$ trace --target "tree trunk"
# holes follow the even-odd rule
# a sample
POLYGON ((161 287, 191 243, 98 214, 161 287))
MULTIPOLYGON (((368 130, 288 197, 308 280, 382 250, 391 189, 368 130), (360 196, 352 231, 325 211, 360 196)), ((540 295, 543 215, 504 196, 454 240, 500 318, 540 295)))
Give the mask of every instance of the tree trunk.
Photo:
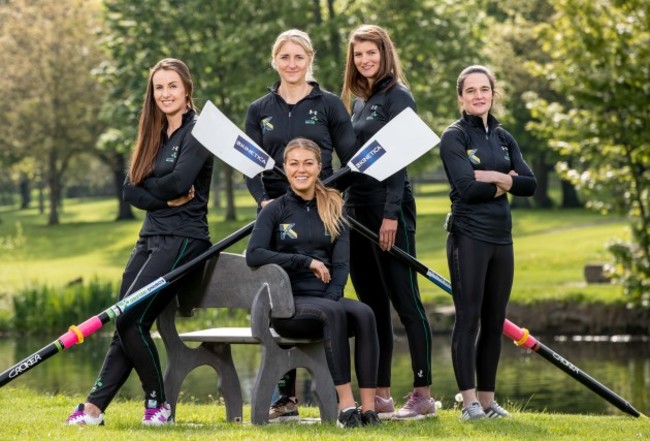
POLYGON ((552 200, 549 195, 548 191, 549 169, 542 153, 539 157, 534 158, 531 163, 537 182, 537 188, 533 198, 536 208, 550 208, 554 205, 552 200))
POLYGON ((221 187, 221 167, 219 161, 215 161, 215 166, 213 170, 212 181, 212 189, 211 187, 212 192, 213 204, 214 208, 221 208, 222 203, 221 200, 221 193, 220 195, 221 187))
POLYGON ((49 212, 48 225, 59 225, 59 206, 61 199, 61 185, 60 178, 57 172, 57 156, 55 151, 51 151, 48 158, 49 162, 48 167, 48 178, 49 200, 50 207, 49 212))
POLYGON ((39 180, 38 191, 39 213, 40 215, 44 214, 45 210, 45 204, 44 187, 44 183, 42 179, 39 180))
POLYGON ((234 193, 233 174, 233 170, 229 165, 224 165, 224 171, 226 194, 226 199, 227 203, 225 219, 227 221, 232 221, 236 220, 236 215, 234 193))
POLYGON ((114 187, 116 192, 116 196, 118 200, 118 213, 115 221, 126 220, 136 219, 131 209, 131 205, 123 199, 123 187, 126 177, 126 160, 124 154, 116 152, 111 162, 112 166, 112 171, 114 179, 114 187))
POLYGON ((562 198, 562 208, 580 208, 583 206, 574 187, 570 182, 565 180, 561 180, 562 198))
POLYGON ((20 207, 21 210, 29 208, 31 200, 31 191, 30 182, 26 174, 21 174, 19 186, 20 196, 21 200, 20 207))

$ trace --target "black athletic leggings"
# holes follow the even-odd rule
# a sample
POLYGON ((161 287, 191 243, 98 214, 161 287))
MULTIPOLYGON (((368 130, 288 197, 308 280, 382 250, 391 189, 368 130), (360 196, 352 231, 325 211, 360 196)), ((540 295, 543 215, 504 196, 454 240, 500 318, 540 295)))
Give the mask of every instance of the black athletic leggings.
MULTIPOLYGON (((393 349, 393 331, 391 315, 391 303, 405 329, 409 346, 414 387, 422 387, 431 385, 431 329, 420 296, 416 272, 409 266, 401 262, 352 229, 350 239, 350 275, 358 298, 373 310, 376 320, 380 346, 377 387, 387 387, 391 386, 391 368, 393 349)), ((395 245, 415 257, 415 201, 403 202, 398 222, 395 245)), ((383 220, 383 206, 370 206, 348 209, 348 215, 378 234, 383 220)))
MULTIPOLYGON (((116 319, 116 331, 105 357, 99 376, 86 401, 96 405, 104 412, 133 369, 135 369, 141 381, 146 401, 165 402, 165 394, 159 357, 156 347, 151 337, 150 330, 155 320, 176 294, 180 286, 174 284, 157 292, 147 299, 137 304, 116 319)), ((211 245, 208 241, 172 236, 139 237, 123 275, 119 300, 136 292, 143 287, 205 251, 211 245)))
POLYGON ((294 296, 295 312, 294 317, 287 319, 273 319, 272 324, 277 333, 288 338, 322 338, 324 345, 328 366, 335 385, 342 385, 351 382, 351 364, 349 338, 355 336, 355 368, 359 388, 376 388, 377 373, 376 369, 379 349, 376 334, 376 326, 372 310, 366 305, 360 302, 345 298, 335 301, 319 297, 294 296))
POLYGON ((448 235, 447 252, 456 315, 452 338, 452 360, 458 388, 462 391, 476 388, 481 391, 495 391, 497 369, 501 350, 502 330, 513 281, 514 266, 513 245, 497 245, 475 240, 457 233, 448 235))

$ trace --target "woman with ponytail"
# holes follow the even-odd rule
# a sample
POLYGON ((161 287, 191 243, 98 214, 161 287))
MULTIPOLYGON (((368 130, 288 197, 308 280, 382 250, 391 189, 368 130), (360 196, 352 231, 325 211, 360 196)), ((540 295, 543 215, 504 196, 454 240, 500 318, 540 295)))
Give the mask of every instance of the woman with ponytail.
POLYGON ((342 427, 354 427, 380 423, 374 408, 379 347, 374 314, 368 306, 360 302, 342 297, 349 272, 349 230, 343 215, 343 201, 338 191, 326 188, 318 178, 322 168, 321 150, 317 144, 305 138, 296 138, 289 142, 284 151, 284 168, 290 187, 287 193, 266 205, 258 216, 247 248, 246 257, 248 265, 255 267, 272 263, 282 266, 290 277, 295 303, 295 315, 288 319, 272 319, 272 325, 279 335, 290 338, 318 337, 323 339, 328 364, 339 398, 339 416, 336 424, 342 427), (356 406, 351 386, 350 337, 355 337, 355 365, 363 414, 356 406))

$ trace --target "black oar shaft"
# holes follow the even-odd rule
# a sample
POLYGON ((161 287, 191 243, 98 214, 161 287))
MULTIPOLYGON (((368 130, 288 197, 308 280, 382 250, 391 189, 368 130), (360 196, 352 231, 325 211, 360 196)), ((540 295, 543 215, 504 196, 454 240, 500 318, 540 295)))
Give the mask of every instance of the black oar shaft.
POLYGON ((622 411, 627 413, 635 417, 641 416, 640 412, 635 409, 631 404, 611 390, 580 369, 572 363, 553 350, 538 341, 532 349, 541 356, 594 392, 613 405, 622 411))
POLYGON ((21 375, 37 366, 59 352, 63 350, 63 349, 58 339, 38 351, 17 363, 13 366, 0 374, 0 387, 1 387, 21 375))

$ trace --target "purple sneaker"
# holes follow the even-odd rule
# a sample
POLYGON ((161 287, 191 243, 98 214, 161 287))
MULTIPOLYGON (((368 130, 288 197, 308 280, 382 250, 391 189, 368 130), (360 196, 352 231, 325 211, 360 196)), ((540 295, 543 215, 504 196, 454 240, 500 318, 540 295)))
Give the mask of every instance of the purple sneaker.
POLYGON ((156 407, 146 407, 142 421, 143 425, 158 426, 165 425, 172 422, 171 411, 171 407, 168 403, 160 404, 157 403, 153 405, 156 407))
POLYGON ((433 417, 436 417, 436 409, 435 400, 430 397, 425 397, 420 395, 415 392, 413 392, 408 395, 407 403, 393 416, 392 420, 416 420, 433 417))
POLYGON ((395 412, 394 403, 392 397, 390 397, 387 399, 377 396, 375 396, 375 410, 381 420, 391 419, 395 412))
POLYGON ((104 414, 100 413, 98 417, 94 417, 88 414, 84 410, 84 403, 78 405, 72 413, 68 417, 65 422, 66 425, 104 425, 104 414))

